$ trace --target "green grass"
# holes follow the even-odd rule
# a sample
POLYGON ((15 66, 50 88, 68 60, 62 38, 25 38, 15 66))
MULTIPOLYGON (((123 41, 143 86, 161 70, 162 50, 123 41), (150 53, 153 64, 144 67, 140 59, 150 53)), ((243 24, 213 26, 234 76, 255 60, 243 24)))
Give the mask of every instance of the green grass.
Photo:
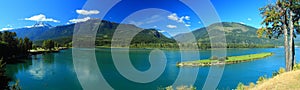
POLYGON ((226 62, 224 62, 217 60, 206 59, 202 60, 189 61, 187 62, 178 63, 177 66, 204 66, 215 65, 215 63, 219 63, 219 64, 221 63, 230 64, 244 62, 250 61, 263 58, 270 56, 274 55, 272 54, 274 53, 261 53, 257 54, 253 54, 238 56, 234 56, 226 57, 228 58, 224 61, 226 62))

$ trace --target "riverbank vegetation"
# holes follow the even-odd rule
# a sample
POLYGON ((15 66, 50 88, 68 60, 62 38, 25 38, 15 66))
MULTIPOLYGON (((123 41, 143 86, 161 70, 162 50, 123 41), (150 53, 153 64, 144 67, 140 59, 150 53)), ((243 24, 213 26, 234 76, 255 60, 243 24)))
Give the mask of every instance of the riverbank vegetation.
POLYGON ((228 64, 233 64, 237 63, 246 62, 259 59, 271 56, 274 54, 272 53, 261 53, 257 54, 252 54, 239 56, 235 56, 225 57, 219 58, 215 56, 213 56, 209 59, 200 60, 192 61, 183 62, 177 63, 177 66, 181 67, 186 66, 209 66, 213 65, 228 64))
POLYGON ((10 86, 9 87, 9 83, 11 80, 6 74, 6 64, 3 59, 4 58, 0 58, 0 90, 21 90, 21 87, 19 85, 19 81, 16 81, 16 83, 10 86))
POLYGON ((158 88, 158 90, 197 90, 195 86, 191 85, 189 86, 185 85, 181 85, 183 86, 172 87, 174 86, 168 86, 164 88, 158 88))
POLYGON ((242 83, 239 83, 236 89, 239 90, 273 90, 273 89, 280 90, 293 90, 298 89, 300 88, 299 83, 300 85, 300 64, 296 64, 294 67, 294 70, 290 72, 285 72, 287 71, 283 68, 281 68, 277 71, 273 72, 272 77, 273 78, 268 78, 265 76, 260 76, 256 82, 257 83, 250 82, 249 86, 242 83))
POLYGON ((2 58, 6 61, 4 62, 13 62, 12 60, 17 58, 26 57, 29 55, 28 50, 30 50, 32 47, 32 43, 33 45, 32 41, 28 40, 30 39, 26 37, 24 39, 22 38, 18 38, 16 34, 17 33, 11 32, 6 31, 4 32, 0 32, 0 48, 1 52, 0 53, 0 57, 4 57, 2 58))

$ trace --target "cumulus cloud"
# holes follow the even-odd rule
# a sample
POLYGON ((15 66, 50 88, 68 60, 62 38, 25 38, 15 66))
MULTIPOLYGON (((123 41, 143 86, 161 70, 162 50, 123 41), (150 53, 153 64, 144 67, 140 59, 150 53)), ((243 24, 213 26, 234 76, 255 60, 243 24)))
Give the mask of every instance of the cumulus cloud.
POLYGON ((181 23, 185 23, 184 20, 190 20, 190 16, 183 16, 179 17, 176 13, 174 13, 170 14, 168 17, 167 15, 168 19, 181 23))
POLYGON ((76 14, 77 13, 81 15, 90 15, 99 14, 101 12, 97 10, 76 10, 76 14))
POLYGON ((169 14, 168 19, 176 21, 178 20, 178 17, 176 13, 174 13, 170 15, 169 14))
POLYGON ((13 28, 2 28, 1 31, 5 31, 15 29, 13 28))
POLYGON ((172 29, 177 28, 177 26, 175 25, 168 25, 165 27, 172 29))
POLYGON ((84 17, 86 18, 76 19, 69 20, 69 22, 74 23, 84 22, 90 20, 92 18, 88 17, 84 17))
POLYGON ((39 21, 48 22, 60 22, 60 21, 50 18, 48 18, 44 15, 42 14, 38 14, 40 15, 35 15, 29 18, 25 18, 25 20, 34 21, 36 21, 41 22, 39 21))

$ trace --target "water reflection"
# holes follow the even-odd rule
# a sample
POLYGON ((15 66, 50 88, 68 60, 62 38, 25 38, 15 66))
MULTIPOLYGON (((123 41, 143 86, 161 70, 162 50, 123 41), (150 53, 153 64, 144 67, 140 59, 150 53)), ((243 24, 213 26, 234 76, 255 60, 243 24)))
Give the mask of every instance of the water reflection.
POLYGON ((41 80, 47 75, 49 75, 46 73, 53 73, 54 66, 53 62, 54 64, 54 54, 43 54, 45 55, 33 56, 35 60, 32 60, 32 65, 29 67, 28 72, 32 75, 34 79, 41 80), (42 58, 39 58, 40 57, 42 58))

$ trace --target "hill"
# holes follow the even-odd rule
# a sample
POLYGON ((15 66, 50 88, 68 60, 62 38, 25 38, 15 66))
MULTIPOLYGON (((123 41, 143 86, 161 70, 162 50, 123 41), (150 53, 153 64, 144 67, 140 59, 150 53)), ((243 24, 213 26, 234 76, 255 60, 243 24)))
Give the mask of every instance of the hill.
POLYGON ((264 83, 259 84, 254 87, 248 90, 298 90, 300 87, 300 70, 296 70, 298 71, 285 72, 287 73, 280 74, 276 76, 275 77, 263 82, 264 83))
MULTIPOLYGON (((209 30, 217 30, 221 31, 222 25, 224 29, 223 29, 225 33, 226 41, 229 46, 236 47, 231 45, 238 45, 242 47, 247 47, 250 45, 278 45, 282 44, 281 40, 278 40, 266 38, 258 38, 256 33, 257 29, 258 28, 256 28, 239 23, 231 22, 223 22, 221 23, 217 23, 210 25, 210 26, 198 29, 190 33, 194 34, 195 37, 199 44, 200 43, 204 44, 208 44, 210 43, 210 39, 209 35, 207 31, 207 28, 209 28, 209 30)), ((188 37, 189 34, 187 33, 183 33, 185 34, 181 34, 174 36, 177 38, 183 38, 188 37)), ((216 38, 219 36, 214 36, 211 38, 216 38)))

